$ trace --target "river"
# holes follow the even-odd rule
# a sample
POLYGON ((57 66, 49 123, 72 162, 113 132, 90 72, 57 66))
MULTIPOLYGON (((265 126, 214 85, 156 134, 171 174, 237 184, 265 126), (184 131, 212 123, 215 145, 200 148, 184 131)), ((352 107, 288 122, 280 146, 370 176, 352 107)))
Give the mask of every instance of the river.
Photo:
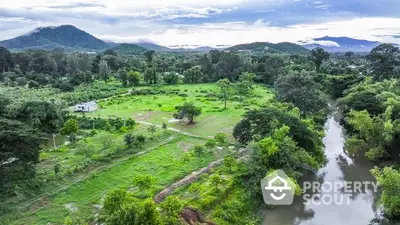
MULTIPOLYGON (((345 200, 344 204, 317 204, 320 202, 315 202, 310 204, 306 204, 302 196, 295 197, 293 204, 289 206, 280 206, 274 209, 268 209, 262 210, 264 215, 263 225, 357 225, 380 224, 390 224, 388 221, 370 223, 374 218, 381 218, 381 210, 376 207, 379 197, 379 189, 376 193, 373 185, 363 185, 360 191, 351 194, 349 201, 345 200)), ((331 111, 325 125, 325 136, 323 140, 325 145, 325 152, 328 163, 315 174, 310 174, 304 177, 304 181, 319 181, 320 183, 339 182, 352 182, 356 181, 363 182, 375 182, 374 178, 369 171, 374 165, 363 157, 351 157, 345 152, 344 147, 345 139, 343 127, 339 123, 341 115, 334 102, 330 105, 331 111)), ((333 194, 337 196, 344 196, 343 189, 337 189, 323 194, 333 194)), ((311 191, 304 194, 316 194, 311 191)))

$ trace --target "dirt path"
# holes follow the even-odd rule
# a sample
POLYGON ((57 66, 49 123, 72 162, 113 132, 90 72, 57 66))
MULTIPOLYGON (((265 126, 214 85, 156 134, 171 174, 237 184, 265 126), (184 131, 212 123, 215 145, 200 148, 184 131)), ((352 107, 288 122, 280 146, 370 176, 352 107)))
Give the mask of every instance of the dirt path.
MULTIPOLYGON (((185 185, 190 184, 197 180, 201 175, 207 173, 212 169, 221 165, 224 159, 220 159, 210 163, 207 167, 202 168, 196 171, 194 171, 180 180, 172 184, 160 192, 153 198, 156 203, 159 203, 165 200, 166 197, 168 196, 178 188, 185 185)), ((239 157, 238 161, 239 160, 243 158, 242 154, 248 150, 245 148, 241 148, 243 149, 239 149, 239 151, 235 154, 239 157)))

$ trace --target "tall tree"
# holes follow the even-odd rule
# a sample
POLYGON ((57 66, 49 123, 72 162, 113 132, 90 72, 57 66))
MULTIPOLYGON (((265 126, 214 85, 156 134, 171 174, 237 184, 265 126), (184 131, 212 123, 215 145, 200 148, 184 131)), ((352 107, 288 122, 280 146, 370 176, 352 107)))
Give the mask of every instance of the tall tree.
POLYGON ((45 132, 53 133, 58 132, 58 130, 63 123, 64 113, 61 108, 61 106, 57 104, 52 102, 42 101, 32 101, 23 103, 15 112, 11 113, 14 114, 16 119, 25 122, 29 124, 35 128, 39 129, 45 132))
POLYGON ((379 80, 387 79, 389 78, 393 78, 395 75, 394 71, 397 66, 400 66, 400 52, 399 48, 394 46, 391 44, 382 44, 373 49, 367 57, 367 58, 370 63, 370 65, 374 79, 379 80))
POLYGON ((299 108, 303 114, 315 113, 327 107, 325 101, 322 97, 323 96, 316 83, 310 73, 305 71, 299 72, 295 72, 291 71, 288 75, 279 77, 275 83, 275 87, 277 91, 277 95, 278 99, 288 102, 292 103, 299 108))
POLYGON ((263 66, 264 64, 264 70, 262 73, 262 77, 265 84, 269 84, 272 85, 277 78, 279 76, 284 65, 284 59, 280 56, 267 56, 265 60, 263 66))
POLYGON ((187 70, 183 73, 184 78, 184 82, 187 83, 200 83, 202 81, 203 77, 203 73, 201 71, 201 67, 199 66, 195 66, 187 70))
POLYGON ((314 63, 316 68, 316 70, 319 74, 321 66, 323 62, 329 58, 329 53, 327 52, 322 48, 318 47, 319 48, 312 49, 311 52, 311 59, 314 63))
POLYGON ((128 83, 128 74, 125 68, 122 68, 118 70, 118 77, 121 81, 124 87, 126 87, 128 83))
POLYGON ((40 132, 27 126, 20 122, 12 120, 0 119, 0 195, 8 195, 12 193, 14 187, 18 186, 21 181, 34 177, 35 173, 35 164, 39 162, 39 154, 40 146, 45 140, 40 132))
POLYGON ((149 84, 157 84, 158 76, 158 74, 156 70, 156 67, 152 66, 147 68, 146 67, 144 74, 144 80, 149 84))
POLYGON ((101 60, 99 66, 99 77, 103 80, 107 82, 108 78, 109 80, 110 73, 110 69, 106 61, 105 60, 101 60))
POLYGON ((12 56, 10 51, 7 49, 3 47, 0 47, 0 72, 4 72, 9 71, 14 68, 14 64, 12 56))
POLYGON ((145 57, 146 61, 148 65, 152 64, 155 53, 155 51, 153 50, 149 50, 143 53, 143 54, 145 57))
POLYGON ((231 83, 228 79, 224 78, 226 79, 219 80, 217 83, 217 85, 220 89, 220 91, 224 101, 224 107, 226 110, 227 106, 227 99, 228 101, 230 91, 232 87, 231 88, 232 84, 231 83))

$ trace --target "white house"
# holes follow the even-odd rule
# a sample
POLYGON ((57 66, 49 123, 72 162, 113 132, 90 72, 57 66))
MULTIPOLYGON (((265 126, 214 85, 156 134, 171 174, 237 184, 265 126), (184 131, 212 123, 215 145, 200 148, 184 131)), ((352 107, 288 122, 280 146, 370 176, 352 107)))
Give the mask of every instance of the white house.
POLYGON ((97 103, 94 101, 90 101, 92 102, 80 103, 75 106, 75 112, 89 112, 93 111, 97 109, 97 103))

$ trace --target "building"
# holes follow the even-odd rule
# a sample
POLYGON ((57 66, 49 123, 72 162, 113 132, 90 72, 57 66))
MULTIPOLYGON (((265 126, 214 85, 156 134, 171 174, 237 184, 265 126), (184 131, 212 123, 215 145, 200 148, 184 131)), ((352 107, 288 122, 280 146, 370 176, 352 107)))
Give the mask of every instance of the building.
POLYGON ((97 103, 94 101, 90 101, 92 102, 80 103, 75 106, 75 112, 91 112, 97 109, 97 103))

